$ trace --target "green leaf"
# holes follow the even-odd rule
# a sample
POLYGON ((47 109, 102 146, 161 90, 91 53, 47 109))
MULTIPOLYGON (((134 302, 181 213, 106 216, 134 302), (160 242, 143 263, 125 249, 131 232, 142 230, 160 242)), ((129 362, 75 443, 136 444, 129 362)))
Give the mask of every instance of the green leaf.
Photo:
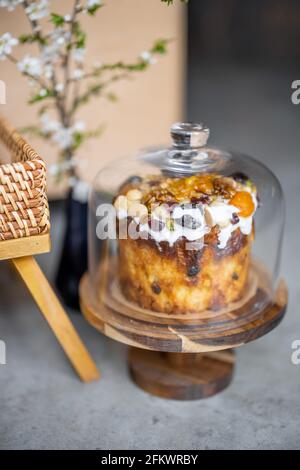
POLYGON ((50 105, 48 104, 49 105, 45 105, 41 106, 41 107, 38 111, 38 116, 41 116, 49 109, 50 105))
POLYGON ((166 225, 168 229, 168 230, 173 231, 175 230, 174 220, 170 219, 167 219, 166 221, 166 225))
POLYGON ((21 134, 30 134, 34 136, 40 137, 48 140, 49 136, 45 135, 38 126, 34 125, 30 125, 28 126, 22 127, 17 129, 17 131, 21 134))
POLYGON ((103 133, 105 129, 105 125, 103 124, 101 125, 95 129, 87 132, 85 134, 85 138, 91 138, 98 137, 103 133))
POLYGON ((86 92, 76 99, 73 106, 72 113, 80 106, 87 103, 92 96, 95 96, 99 94, 103 87, 103 85, 101 84, 94 84, 89 87, 86 92))
POLYGON ((94 95, 100 94, 98 93, 100 92, 102 88, 102 84, 95 84, 97 85, 92 85, 89 89, 89 94, 94 95))
POLYGON ((93 130, 84 132, 78 132, 74 133, 73 137, 74 139, 74 143, 71 150, 76 151, 87 139, 99 137, 103 132, 104 130, 104 125, 102 125, 97 128, 93 130))
POLYGON ((85 47, 86 39, 86 34, 81 28, 78 22, 77 21, 74 25, 74 33, 76 40, 76 48, 83 48, 85 47))
POLYGON ((83 143, 84 139, 84 134, 79 132, 77 132, 73 134, 74 143, 72 147, 74 151, 75 150, 83 143))
POLYGON ((94 5, 91 7, 87 9, 87 13, 92 16, 94 16, 98 9, 104 5, 95 5, 97 4, 94 5))
POLYGON ((106 98, 111 102, 117 102, 118 100, 118 99, 117 95, 111 92, 110 92, 106 94, 106 98))
POLYGON ((64 25, 65 21, 63 16, 60 15, 55 13, 51 13, 51 22, 57 27, 64 25))
MULTIPOLYGON (((174 3, 172 2, 175 0, 161 0, 162 2, 167 3, 168 6, 174 3)), ((189 0, 179 0, 183 3, 188 3, 189 0)))
POLYGON ((78 38, 76 42, 76 47, 79 48, 84 48, 85 46, 86 39, 86 35, 83 31, 80 36, 78 38))
POLYGON ((47 90, 45 95, 40 95, 39 93, 35 95, 32 96, 28 101, 29 104, 34 104, 42 101, 46 99, 51 98, 54 96, 54 92, 52 90, 48 89, 47 90))
POLYGON ((141 60, 141 61, 135 64, 129 65, 127 65, 126 70, 134 72, 135 71, 142 71, 148 68, 149 64, 148 62, 141 60))
POLYGON ((158 39, 154 44, 151 50, 152 53, 155 54, 165 54, 167 51, 167 44, 171 41, 167 39, 158 39))
POLYGON ((46 43, 46 40, 40 37, 40 35, 38 34, 30 35, 32 34, 22 34, 24 35, 20 35, 18 39, 21 44, 38 42, 39 43, 43 45, 47 44, 46 43))

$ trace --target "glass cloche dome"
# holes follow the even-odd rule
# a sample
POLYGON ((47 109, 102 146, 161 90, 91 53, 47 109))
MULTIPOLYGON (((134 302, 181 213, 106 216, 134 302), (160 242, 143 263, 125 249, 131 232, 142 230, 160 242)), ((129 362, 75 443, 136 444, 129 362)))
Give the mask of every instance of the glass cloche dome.
POLYGON ((137 308, 146 315, 150 312, 168 316, 203 315, 207 312, 231 311, 240 305, 247 305, 258 312, 271 300, 278 283, 284 219, 284 201, 281 186, 275 175, 260 162, 244 154, 226 151, 208 146, 209 130, 205 125, 193 123, 177 123, 171 126, 172 147, 165 149, 154 149, 136 156, 115 161, 98 173, 93 184, 89 202, 89 284, 95 301, 123 304, 137 308), (256 292, 255 302, 248 302, 256 292), (107 285, 110 293, 107 298, 107 285))

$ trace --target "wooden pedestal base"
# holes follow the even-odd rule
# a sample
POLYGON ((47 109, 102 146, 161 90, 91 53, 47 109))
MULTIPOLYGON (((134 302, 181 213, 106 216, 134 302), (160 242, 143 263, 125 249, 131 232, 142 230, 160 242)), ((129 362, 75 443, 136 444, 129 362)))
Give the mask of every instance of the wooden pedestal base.
POLYGON ((129 351, 129 369, 132 378, 137 385, 146 391, 154 395, 165 398, 181 400, 192 400, 209 397, 221 391, 229 385, 232 379, 234 367, 235 358, 234 354, 231 350, 208 353, 169 353, 144 350, 131 347, 129 351))
POLYGON ((181 315, 172 315, 144 309, 125 299, 118 285, 115 265, 113 257, 109 261, 105 259, 100 271, 101 275, 98 280, 90 279, 86 274, 82 279, 80 287, 81 308, 87 320, 104 335, 130 346, 129 367, 132 378, 139 386, 150 393, 161 397, 185 400, 197 399, 211 396, 219 392, 229 385, 233 374, 234 364, 233 349, 261 337, 277 326, 285 314, 288 297, 287 289, 284 281, 280 281, 274 293, 271 288, 270 277, 263 266, 253 263, 249 276, 248 288, 243 298, 218 311, 209 310, 181 315))

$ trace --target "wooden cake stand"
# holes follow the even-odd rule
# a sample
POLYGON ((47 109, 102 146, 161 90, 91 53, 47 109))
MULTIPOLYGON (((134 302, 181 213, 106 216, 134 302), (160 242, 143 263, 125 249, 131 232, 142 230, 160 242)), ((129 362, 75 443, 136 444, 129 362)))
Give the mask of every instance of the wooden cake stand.
POLYGON ((81 308, 87 320, 106 336, 130 346, 128 361, 131 375, 136 384, 148 392, 161 397, 185 400, 204 398, 215 394, 227 387, 232 379, 235 361, 233 349, 264 335, 277 326, 283 317, 287 306, 287 289, 284 281, 280 281, 275 294, 270 297, 270 286, 269 277, 264 269, 256 263, 252 265, 247 293, 241 301, 229 305, 226 309, 215 311, 205 311, 198 314, 172 315, 145 310, 125 299, 120 290, 116 280, 116 268, 115 259, 106 257, 100 269, 101 276, 96 284, 97 289, 93 289, 92 283, 87 274, 82 279, 80 288, 81 308))

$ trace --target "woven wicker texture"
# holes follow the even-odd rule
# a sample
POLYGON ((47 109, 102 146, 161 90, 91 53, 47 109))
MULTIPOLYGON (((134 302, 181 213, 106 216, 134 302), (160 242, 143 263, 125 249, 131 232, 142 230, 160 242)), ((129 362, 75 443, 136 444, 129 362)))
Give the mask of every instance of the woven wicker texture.
POLYGON ((49 211, 48 202, 46 194, 46 170, 44 161, 21 136, 0 117, 0 139, 6 146, 11 154, 13 163, 0 165, 0 241, 42 234, 49 232, 50 226, 49 211))

